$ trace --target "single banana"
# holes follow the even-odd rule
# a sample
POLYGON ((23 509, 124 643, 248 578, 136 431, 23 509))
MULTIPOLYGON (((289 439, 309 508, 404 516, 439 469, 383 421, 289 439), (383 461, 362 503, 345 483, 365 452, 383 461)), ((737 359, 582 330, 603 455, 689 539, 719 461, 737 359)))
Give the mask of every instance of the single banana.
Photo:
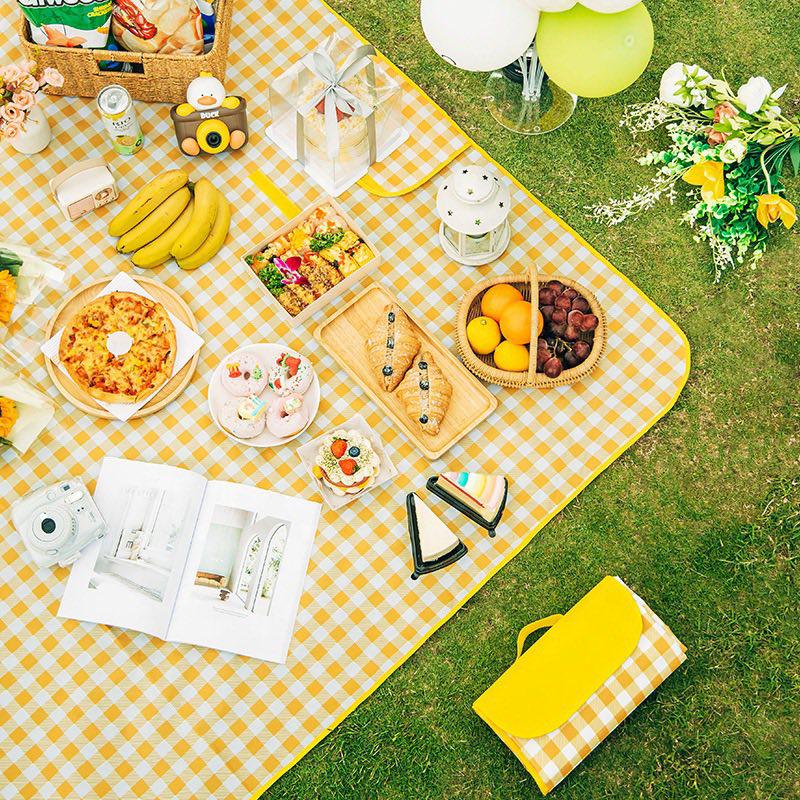
POLYGON ((144 186, 133 198, 111 221, 109 225, 109 234, 115 237, 120 237, 140 222, 168 197, 188 183, 190 177, 182 168, 165 172, 144 186))
POLYGON ((184 259, 178 259, 177 263, 181 269, 192 270, 197 268, 208 261, 219 252, 226 240, 230 228, 231 214, 230 205, 223 195, 219 192, 219 204, 215 221, 208 237, 197 250, 184 259))
POLYGON ((152 268, 167 262, 171 256, 170 250, 180 234, 184 231, 190 220, 193 209, 193 200, 191 200, 178 218, 165 232, 148 244, 136 251, 131 258, 133 264, 141 268, 152 268))
POLYGON ((161 235, 177 220, 192 199, 192 195, 188 187, 182 187, 163 201, 160 205, 139 223, 120 238, 117 243, 117 251, 121 253, 129 253, 141 248, 161 235))
POLYGON ((198 249, 209 236, 216 217, 220 194, 209 180, 202 177, 194 186, 194 205, 192 217, 184 232, 180 235, 171 249, 171 253, 177 260, 184 259, 198 249))

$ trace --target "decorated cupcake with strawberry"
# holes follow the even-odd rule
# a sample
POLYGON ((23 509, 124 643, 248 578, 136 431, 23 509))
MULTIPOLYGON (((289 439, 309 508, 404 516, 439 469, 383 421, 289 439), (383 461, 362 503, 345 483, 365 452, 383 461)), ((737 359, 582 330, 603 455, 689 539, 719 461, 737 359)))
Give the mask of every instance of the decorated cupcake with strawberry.
POLYGON ((353 495, 359 494, 374 483, 380 471, 380 460, 368 438, 356 430, 337 430, 324 439, 318 450, 313 471, 314 476, 338 496, 353 495))

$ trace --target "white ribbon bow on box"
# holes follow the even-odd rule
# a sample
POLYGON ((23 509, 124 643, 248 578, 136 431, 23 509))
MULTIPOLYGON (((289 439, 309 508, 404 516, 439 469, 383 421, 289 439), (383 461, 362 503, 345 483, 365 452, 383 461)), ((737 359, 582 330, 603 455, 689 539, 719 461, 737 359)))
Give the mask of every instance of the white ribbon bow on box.
POLYGON ((370 57, 377 53, 371 45, 358 46, 348 57, 339 69, 330 51, 332 39, 301 59, 301 63, 318 79, 323 83, 323 87, 306 103, 297 110, 297 156, 299 161, 305 165, 304 116, 324 101, 325 132, 328 156, 332 159, 338 158, 340 150, 339 124, 337 110, 348 116, 362 116, 366 121, 371 163, 377 159, 377 146, 374 113, 375 109, 357 97, 342 84, 366 67, 374 87, 374 65, 370 57))

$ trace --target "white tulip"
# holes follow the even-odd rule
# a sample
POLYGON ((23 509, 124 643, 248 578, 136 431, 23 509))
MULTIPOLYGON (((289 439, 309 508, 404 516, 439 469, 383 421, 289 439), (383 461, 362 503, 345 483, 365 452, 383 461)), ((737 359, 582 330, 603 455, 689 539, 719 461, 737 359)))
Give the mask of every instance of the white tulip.
POLYGON ((662 101, 683 107, 702 104, 707 100, 706 88, 711 77, 709 73, 697 65, 688 65, 681 62, 676 62, 666 69, 661 78, 659 96, 662 101))
POLYGON ((747 153, 747 144, 742 138, 730 138, 719 151, 720 160, 724 163, 730 164, 741 161, 747 153))
POLYGON ((781 107, 777 104, 777 100, 782 96, 786 88, 786 84, 778 89, 772 92, 768 100, 765 104, 762 110, 765 116, 769 119, 774 119, 780 116, 782 112, 781 107))
POLYGON ((749 114, 755 114, 762 108, 766 100, 770 97, 772 90, 770 83, 763 77, 760 76, 756 77, 752 77, 738 89, 737 98, 745 107, 745 111, 749 114))

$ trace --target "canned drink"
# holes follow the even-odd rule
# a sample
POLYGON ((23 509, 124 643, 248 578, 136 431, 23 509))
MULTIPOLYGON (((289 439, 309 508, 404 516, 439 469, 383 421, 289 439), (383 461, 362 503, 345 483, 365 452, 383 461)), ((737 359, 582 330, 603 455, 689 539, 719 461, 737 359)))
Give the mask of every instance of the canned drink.
POLYGON ((141 150, 144 142, 142 133, 129 92, 122 86, 113 84, 102 89, 97 98, 97 104, 106 129, 116 152, 123 155, 132 155, 141 150))

